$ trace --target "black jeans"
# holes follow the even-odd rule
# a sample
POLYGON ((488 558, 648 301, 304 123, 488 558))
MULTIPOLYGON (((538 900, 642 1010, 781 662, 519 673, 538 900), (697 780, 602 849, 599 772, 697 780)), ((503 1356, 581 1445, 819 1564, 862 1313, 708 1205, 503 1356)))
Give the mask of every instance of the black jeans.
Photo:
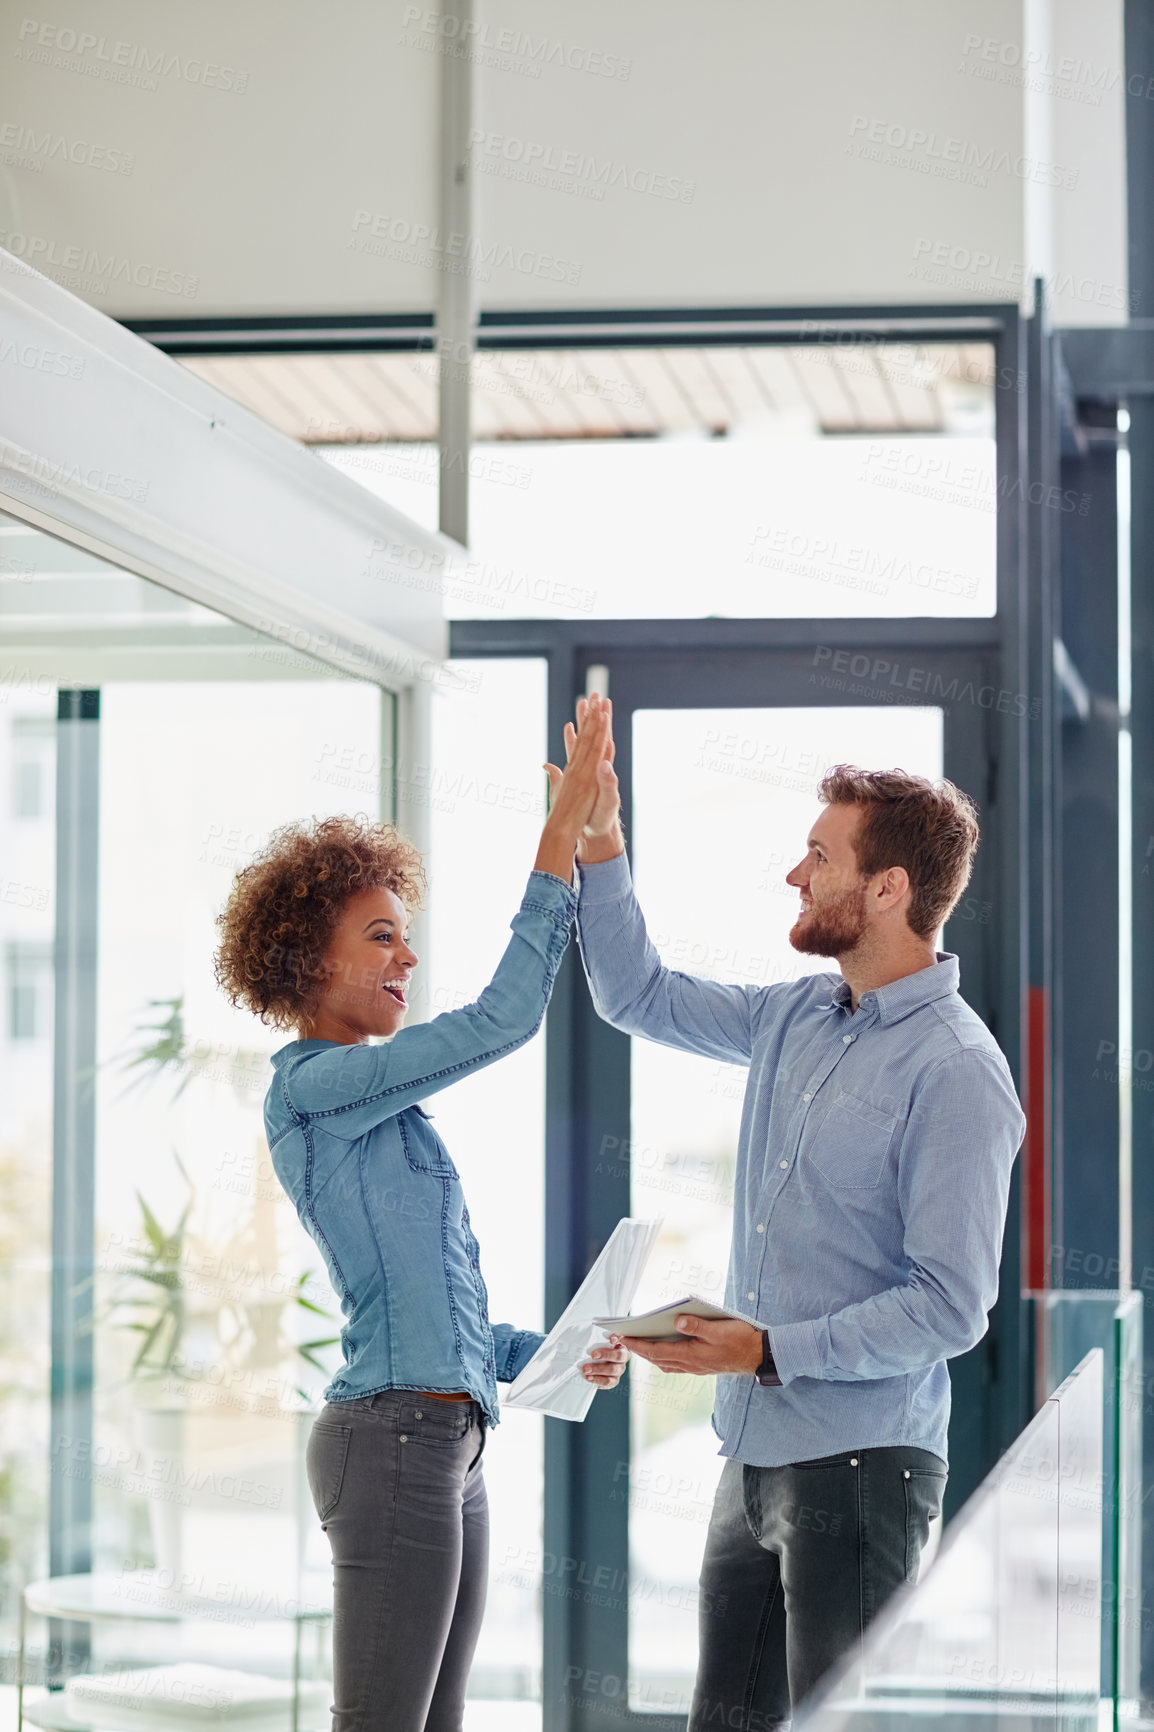
POLYGON ((488 1561, 488 1508, 481 1466, 486 1424, 476 1401, 440 1401, 393 1389, 366 1399, 327 1404, 315 1422, 307 1450, 307 1470, 314 1506, 330 1541, 334 1563, 333 1732, 461 1732, 465 1689, 484 1609, 488 1561))
POLYGON ((897 1586, 915 1579, 931 1519, 939 1514, 948 1471, 943 1460, 924 1450, 886 1447, 860 1450, 781 1467, 758 1468, 727 1460, 716 1495, 702 1567, 700 1609, 701 1650, 688 1732, 764 1732, 783 1723, 829 1669, 848 1652, 897 1586))

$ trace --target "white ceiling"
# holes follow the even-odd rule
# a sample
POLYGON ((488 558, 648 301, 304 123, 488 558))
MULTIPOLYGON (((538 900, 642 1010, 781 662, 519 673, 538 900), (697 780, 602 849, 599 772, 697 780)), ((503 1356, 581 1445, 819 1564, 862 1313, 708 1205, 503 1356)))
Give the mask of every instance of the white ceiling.
POLYGON ((1056 294, 1087 319, 1117 319, 1125 281, 1122 176, 1121 0, 763 0, 487 0, 469 52, 476 77, 476 250, 437 232, 438 89, 455 19, 403 0, 246 0, 159 7, 149 0, 57 0, 49 14, 10 12, 0 28, 0 244, 118 318, 431 311, 448 271, 468 270, 483 307, 887 304, 1022 299, 1036 270, 1076 269, 1079 284, 1056 294), (1026 52, 1076 66, 1067 81, 1020 74, 1026 52))

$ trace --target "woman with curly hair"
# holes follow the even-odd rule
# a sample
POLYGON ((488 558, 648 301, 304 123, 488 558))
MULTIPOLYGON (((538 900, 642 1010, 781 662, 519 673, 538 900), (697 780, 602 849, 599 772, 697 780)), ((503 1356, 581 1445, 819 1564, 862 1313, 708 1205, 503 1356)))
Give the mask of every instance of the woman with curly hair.
MULTIPOLYGON (((286 826, 240 874, 222 917, 216 976, 233 1003, 298 1036, 275 1054, 264 1119, 274 1168, 325 1262, 344 1315, 343 1364, 327 1389, 306 1453, 310 1488, 334 1561, 334 1732, 458 1732, 485 1598, 489 1522, 481 1465, 486 1427, 498 1422, 497 1382, 513 1380, 543 1339, 537 1332, 489 1322, 486 1290, 458 1172, 420 1102, 526 1043, 541 1023, 575 911, 573 854, 610 762, 609 704, 592 699, 548 816, 511 940, 492 980, 475 1003, 405 1030, 406 990, 418 959, 408 943, 408 917, 420 904, 425 878, 420 855, 389 826, 343 817, 286 826)), ((581 1367, 588 1381, 606 1388, 618 1383, 627 1355, 615 1338, 581 1367)))

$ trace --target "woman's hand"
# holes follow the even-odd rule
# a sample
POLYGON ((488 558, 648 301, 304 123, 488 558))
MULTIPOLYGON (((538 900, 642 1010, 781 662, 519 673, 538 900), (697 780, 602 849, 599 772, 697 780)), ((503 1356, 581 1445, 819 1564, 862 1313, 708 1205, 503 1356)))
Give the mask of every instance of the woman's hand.
MULTIPOLYGON (((592 863, 611 858, 624 851, 624 838, 620 823, 620 796, 618 779, 613 766, 615 747, 611 732, 612 710, 611 700, 603 700, 603 707, 609 712, 610 730, 603 762, 600 767, 597 800, 577 840, 577 859, 583 863, 592 863)), ((591 699, 580 698, 577 704, 577 726, 567 722, 564 732, 567 765, 571 762, 581 728, 587 724, 591 699)), ((550 779, 551 795, 555 798, 563 780, 563 772, 554 764, 547 764, 546 769, 550 779)))
POLYGON ((578 840, 599 802, 603 780, 607 775, 617 782, 607 752, 611 747, 611 705, 594 694, 583 710, 571 746, 567 740, 567 767, 563 773, 548 765, 552 797, 535 864, 537 870, 549 872, 568 881, 572 879, 573 857, 578 840))
POLYGON ((630 1355, 618 1335, 610 1335, 608 1346, 592 1348, 589 1361, 582 1365, 581 1370, 586 1380, 601 1388, 613 1388, 620 1380, 630 1355))

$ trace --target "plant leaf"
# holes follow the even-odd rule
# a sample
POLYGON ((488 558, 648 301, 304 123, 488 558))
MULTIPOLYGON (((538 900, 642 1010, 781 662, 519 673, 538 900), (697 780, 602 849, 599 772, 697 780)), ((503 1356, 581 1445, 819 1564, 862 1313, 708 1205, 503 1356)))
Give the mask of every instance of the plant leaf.
POLYGON ((141 1193, 137 1189, 136 1194, 141 1211, 147 1237, 155 1250, 162 1255, 168 1237, 160 1225, 141 1193))
POLYGON ((305 1360, 313 1369, 327 1376, 328 1368, 316 1356, 313 1350, 335 1346, 340 1340, 340 1336, 331 1338, 298 1344, 296 1350, 299 1356, 305 1360))
MULTIPOLYGON (((141 1368, 152 1345, 159 1335, 165 1321, 165 1315, 163 1314, 148 1331, 144 1342, 141 1346, 133 1363, 132 1370, 134 1374, 141 1368)), ((145 1325, 138 1325, 134 1326, 143 1329, 145 1325)))

